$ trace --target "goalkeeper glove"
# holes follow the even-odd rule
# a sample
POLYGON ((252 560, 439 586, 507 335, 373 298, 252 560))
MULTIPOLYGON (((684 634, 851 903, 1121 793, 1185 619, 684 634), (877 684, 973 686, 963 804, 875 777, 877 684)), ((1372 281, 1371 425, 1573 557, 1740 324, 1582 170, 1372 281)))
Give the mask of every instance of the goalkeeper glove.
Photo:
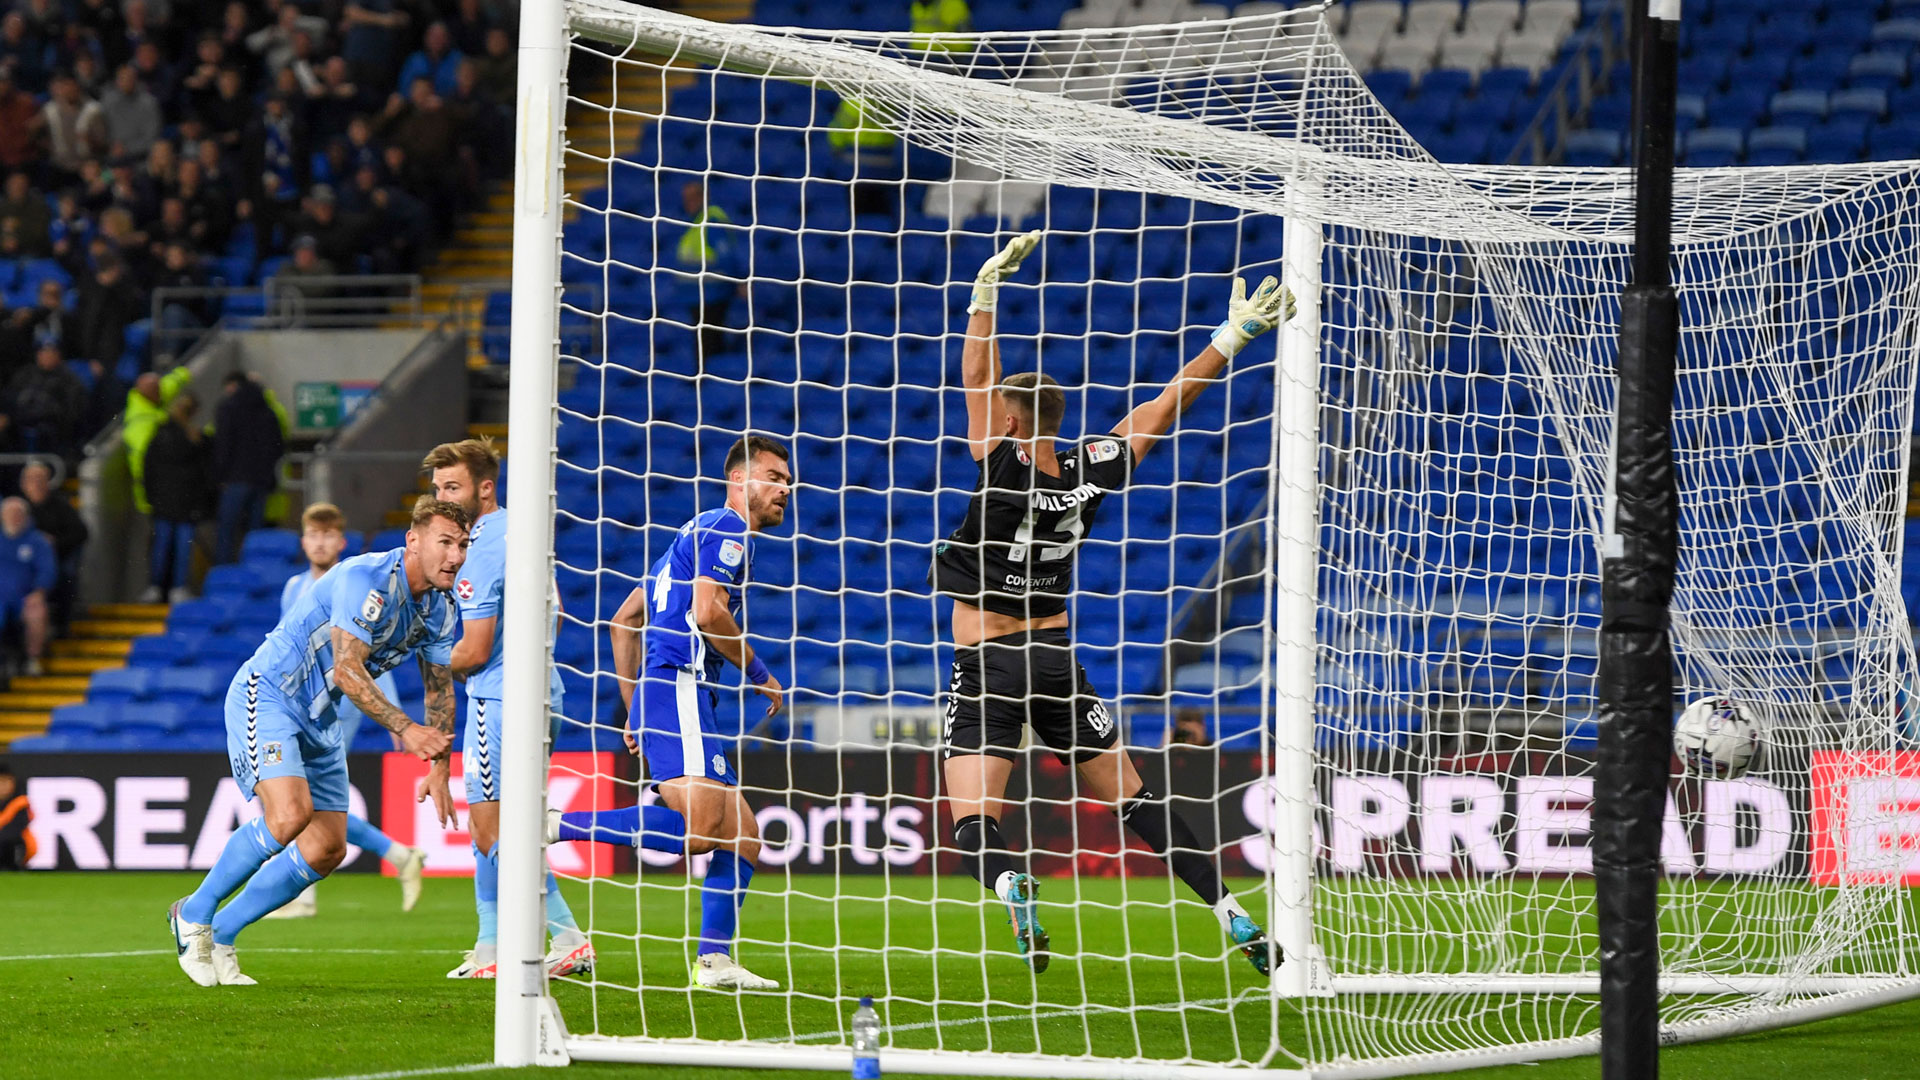
POLYGON ((1040 231, 1034 230, 1016 237, 983 264, 976 277, 968 313, 993 312, 997 302, 997 291, 1000 284, 1016 272, 1025 258, 1037 247, 1041 237, 1040 231))
POLYGON ((1233 285, 1228 318, 1211 334, 1212 346, 1228 359, 1232 359, 1238 351, 1255 338, 1271 330, 1282 321, 1290 320, 1296 312, 1296 304, 1293 294, 1274 277, 1270 276, 1264 279, 1251 298, 1246 297, 1246 286, 1243 279, 1236 278, 1233 285))

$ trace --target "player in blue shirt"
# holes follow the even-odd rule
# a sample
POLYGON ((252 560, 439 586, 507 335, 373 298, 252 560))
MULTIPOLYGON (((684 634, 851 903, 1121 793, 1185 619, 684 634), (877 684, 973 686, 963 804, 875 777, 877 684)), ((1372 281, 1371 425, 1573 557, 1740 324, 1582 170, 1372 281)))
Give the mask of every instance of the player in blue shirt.
POLYGON ((792 483, 787 449, 771 439, 751 435, 738 441, 724 460, 728 502, 689 521, 615 615, 610 631, 620 694, 628 710, 627 746, 642 755, 663 805, 590 812, 548 812, 547 842, 581 840, 627 844, 691 855, 712 852, 703 887, 701 933, 693 979, 705 988, 771 990, 780 984, 750 972, 730 955, 742 904, 760 847, 755 815, 738 789, 739 779, 714 720, 715 691, 723 659, 733 664, 769 703, 768 716, 782 708, 783 687, 746 643, 740 622, 743 589, 751 568, 751 535, 782 523, 792 483), (640 630, 647 629, 642 656, 640 630))
POLYGON ((227 739, 233 775, 240 790, 261 801, 262 815, 237 829, 197 891, 171 906, 168 914, 180 966, 198 986, 254 984, 240 969, 234 949, 236 934, 335 869, 345 854, 349 786, 338 706, 347 699, 399 738, 403 749, 432 764, 417 797, 432 798, 443 826, 454 817, 447 779, 455 711, 450 664, 456 621, 450 592, 466 559, 469 517, 456 505, 424 497, 416 503, 404 548, 350 558, 331 569, 289 612, 236 674, 226 698, 227 739), (374 678, 417 654, 424 682, 427 725, 418 725, 375 687, 374 678), (223 908, 219 903, 244 884, 245 888, 223 908))
MULTIPOLYGON (((462 635, 452 652, 452 670, 466 683, 468 708, 461 744, 470 833, 477 867, 474 880, 479 929, 474 947, 448 977, 490 979, 496 976, 501 720, 503 713, 503 635, 499 623, 503 602, 506 517, 496 498, 500 461, 489 440, 471 439, 437 446, 425 457, 422 467, 430 473, 436 497, 463 507, 473 518, 469 556, 454 589, 462 618, 462 635)), ((551 869, 546 870, 546 917, 553 939, 545 961, 551 976, 590 974, 595 954, 561 893, 551 869)), ((549 746, 558 733, 563 704, 558 672, 550 673, 549 746)))
POLYGON ((40 675, 48 633, 49 610, 47 598, 57 582, 57 561, 51 544, 44 534, 33 527, 30 505, 21 497, 11 497, 0 502, 0 563, 0 623, 21 625, 27 653, 25 675, 40 675))
MULTIPOLYGON (((284 585, 279 605, 282 619, 338 561, 346 545, 346 519, 341 509, 330 503, 314 503, 302 513, 301 547, 310 567, 290 577, 284 585)), ((394 866, 402 891, 402 912, 410 912, 421 897, 425 852, 396 842, 359 816, 350 814, 347 819, 347 844, 370 851, 394 866)), ((336 709, 344 746, 350 754, 365 715, 349 701, 341 701, 336 709)), ((317 913, 317 886, 310 886, 287 905, 269 914, 267 918, 311 917, 317 913)), ((397 703, 401 700, 391 672, 382 673, 374 683, 386 700, 397 703)))

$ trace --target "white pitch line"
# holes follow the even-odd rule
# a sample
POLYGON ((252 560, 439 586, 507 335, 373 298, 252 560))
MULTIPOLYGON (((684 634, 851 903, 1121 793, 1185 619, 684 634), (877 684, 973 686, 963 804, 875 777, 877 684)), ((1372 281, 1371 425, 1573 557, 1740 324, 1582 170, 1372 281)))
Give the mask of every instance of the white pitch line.
MULTIPOLYGON (((336 948, 261 947, 246 949, 248 953, 308 954, 414 955, 439 954, 452 955, 458 953, 459 949, 392 949, 336 948)), ((0 962, 15 961, 34 961, 147 956, 174 956, 164 949, 41 954, 0 955, 0 962)))
MULTIPOLYGON (((1045 1012, 968 1017, 955 1019, 926 1021, 881 1027, 881 1033, 906 1032, 978 1024, 988 1024, 1018 1021, 1035 1021, 1083 1015, 1090 1010, 1101 1012, 1176 1011, 1191 1007, 1207 1007, 1225 1005, 1264 996, 1250 993, 1237 998, 1215 998, 1183 1002, 1126 1006, 1092 1004, 1079 1008, 1063 1008, 1045 1012)), ((787 1040, 770 1039, 755 1041, 799 1043, 843 1038, 845 1033, 836 1030, 799 1035, 787 1040)))
POLYGON ((460 1065, 358 1074, 347 1076, 323 1078, 323 1080, 402 1080, 406 1078, 490 1071, 506 1068, 492 1063, 474 1063, 460 1065))

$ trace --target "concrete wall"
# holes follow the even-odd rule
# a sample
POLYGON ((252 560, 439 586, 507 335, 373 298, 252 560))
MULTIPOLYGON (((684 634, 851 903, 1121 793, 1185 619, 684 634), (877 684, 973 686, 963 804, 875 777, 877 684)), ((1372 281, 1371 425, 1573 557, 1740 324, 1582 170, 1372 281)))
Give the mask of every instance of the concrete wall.
MULTIPOLYGON (((399 363, 421 343, 423 332, 411 330, 237 331, 230 334, 243 354, 245 369, 257 375, 292 414, 295 403, 295 384, 303 382, 384 383, 399 363)), ((292 436, 312 438, 330 436, 331 430, 294 428, 292 436)))

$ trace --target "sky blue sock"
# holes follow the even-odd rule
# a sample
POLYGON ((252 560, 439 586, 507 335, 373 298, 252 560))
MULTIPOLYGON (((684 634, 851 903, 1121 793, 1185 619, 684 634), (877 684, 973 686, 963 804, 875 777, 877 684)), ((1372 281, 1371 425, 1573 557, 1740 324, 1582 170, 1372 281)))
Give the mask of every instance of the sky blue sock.
POLYGON ((730 851, 720 850, 713 853, 703 882, 701 940, 696 954, 729 953, 736 934, 738 908, 743 903, 754 872, 753 865, 730 851))
POLYGON ((559 833, 560 841, 587 841, 638 847, 677 854, 683 853, 685 824, 683 816, 662 804, 644 807, 636 806, 613 810, 570 812, 562 815, 559 833))
POLYGON ((325 876, 312 869, 296 845, 290 845, 259 868, 236 898, 213 917, 213 939, 216 944, 232 945, 241 930, 294 899, 306 888, 325 876))
POLYGON ((479 931, 476 943, 482 945, 492 945, 497 943, 498 860, 497 845, 484 855, 475 848, 476 868, 474 882, 479 931))
POLYGON ((182 906, 181 917, 190 923, 210 924, 220 903, 244 884, 272 857, 285 847, 273 838, 262 818, 256 818, 239 827, 230 837, 216 863, 209 871, 201 884, 182 906))
POLYGON ((360 817, 349 814, 347 821, 347 839, 349 844, 371 852, 381 859, 385 860, 395 843, 388 836, 360 817))
POLYGON ((546 874, 545 885, 546 890, 545 899, 546 920, 550 932, 559 931, 569 931, 579 934, 579 927, 571 910, 560 891, 556 877, 549 867, 546 874))

